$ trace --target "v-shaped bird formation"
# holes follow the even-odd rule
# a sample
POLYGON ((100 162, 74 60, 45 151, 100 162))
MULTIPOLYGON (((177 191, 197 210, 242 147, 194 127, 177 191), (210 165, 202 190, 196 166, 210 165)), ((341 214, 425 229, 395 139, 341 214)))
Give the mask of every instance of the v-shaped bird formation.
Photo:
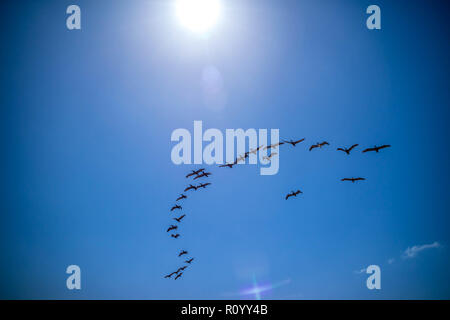
MULTIPOLYGON (((296 140, 284 140, 275 144, 266 146, 262 145, 254 149, 252 149, 237 157, 234 162, 218 165, 218 167, 227 167, 231 169, 241 161, 245 163, 245 159, 249 157, 249 154, 255 154, 260 150, 271 150, 271 152, 270 154, 261 158, 267 161, 271 161, 272 156, 278 154, 272 150, 284 144, 289 144, 294 147, 305 140, 305 138, 296 140)), ((204 189, 212 183, 207 182, 196 185, 189 184, 179 196, 176 200, 176 202, 189 198, 186 194, 189 190, 194 192, 200 189, 204 189)), ((179 268, 175 271, 164 276, 164 278, 172 278, 176 280, 180 278, 184 273, 186 268, 191 265, 194 260, 192 257, 184 260, 185 265, 179 268)), ((191 172, 186 175, 186 178, 191 178, 195 180, 208 177, 213 174, 205 171, 205 167, 197 170, 191 170, 191 172)), ((178 231, 178 228, 187 214, 183 214, 178 217, 173 218, 177 224, 175 225, 171 224, 167 229, 167 233, 174 231, 178 231)), ((364 149, 361 153, 366 153, 372 151, 378 153, 380 150, 391 147, 391 145, 381 145, 364 149)), ((350 155, 353 150, 359 146, 359 144, 354 144, 348 147, 338 147, 336 150, 350 155)), ((311 145, 308 150, 320 149, 331 144, 325 140, 311 145)), ((366 180, 364 177, 346 177, 339 180, 343 182, 349 181, 353 183, 366 180)), ((285 195, 284 199, 295 198, 304 192, 298 189, 285 195)), ((170 208, 170 212, 183 209, 182 205, 176 204, 170 208)), ((178 254, 178 259, 190 253, 186 250, 182 249, 178 254)), ((170 236, 175 239, 178 239, 181 235, 178 233, 171 233, 170 236)))

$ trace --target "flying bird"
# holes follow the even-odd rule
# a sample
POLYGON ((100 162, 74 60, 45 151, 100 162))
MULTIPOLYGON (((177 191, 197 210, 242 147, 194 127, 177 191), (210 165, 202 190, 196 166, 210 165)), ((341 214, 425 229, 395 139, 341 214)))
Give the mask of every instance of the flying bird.
POLYGON ((299 190, 295 191, 295 192, 293 191, 290 193, 286 195, 285 199, 288 200, 288 198, 294 196, 295 198, 298 194, 302 193, 304 193, 299 190))
POLYGON ((278 142, 278 143, 266 146, 263 150, 265 150, 273 148, 275 149, 277 146, 284 144, 284 142, 278 142))
POLYGON ((178 276, 175 277, 175 281, 176 280, 181 277, 183 273, 181 272, 182 273, 176 275, 178 276))
POLYGON ((192 185, 191 183, 184 191, 184 192, 188 191, 192 189, 197 190, 197 187, 192 185))
POLYGON ((201 172, 205 170, 204 168, 198 170, 194 171, 196 170, 191 170, 192 172, 187 175, 186 174, 186 178, 189 178, 190 176, 197 175, 201 172))
POLYGON ((173 230, 175 230, 179 227, 178 226, 172 225, 167 229, 167 232, 169 232, 173 230))
POLYGON ((175 234, 173 234, 170 236, 176 239, 181 235, 177 233, 178 234, 173 235, 175 234))
POLYGON ((183 194, 182 194, 175 200, 178 201, 184 199, 186 199, 188 197, 183 194))
POLYGON ((283 142, 288 143, 295 147, 296 145, 297 144, 304 141, 306 139, 305 138, 295 141, 291 140, 289 141, 285 141, 283 142))
POLYGON ((353 145, 349 148, 348 149, 344 147, 342 148, 337 148, 338 151, 342 151, 344 152, 348 155, 349 155, 352 149, 358 146, 358 144, 355 144, 353 145))
POLYGON ((245 161, 245 157, 241 155, 240 157, 236 158, 235 162, 233 163, 235 164, 239 163, 241 161, 245 161))
POLYGON ((170 211, 177 210, 175 209, 180 209, 181 211, 182 207, 183 206, 177 205, 176 205, 172 207, 170 211))
POLYGON ((185 254, 188 254, 188 251, 183 250, 179 253, 178 257, 179 257, 185 254))
POLYGON ((375 146, 372 148, 368 148, 362 151, 363 153, 367 152, 374 151, 378 153, 379 151, 380 150, 386 148, 391 147, 391 145, 384 145, 380 146, 375 146))
POLYGON ((314 145, 312 145, 309 149, 310 152, 312 149, 319 147, 317 148, 321 148, 325 145, 329 145, 329 143, 325 141, 321 143, 317 143, 314 145))
POLYGON ((271 157, 279 153, 273 152, 268 156, 264 156, 263 159, 269 161, 270 161, 271 157))
POLYGON ((191 259, 185 261, 186 263, 191 264, 194 259, 195 258, 191 258, 191 259))
POLYGON ((206 184, 201 184, 198 186, 196 187, 199 188, 207 188, 205 187, 212 184, 210 183, 204 183, 206 184))
POLYGON ((170 273, 171 274, 165 276, 164 278, 171 278, 172 275, 177 274, 177 272, 174 272, 170 273))
POLYGON ((185 214, 183 214, 183 215, 177 218, 172 218, 178 222, 182 222, 181 221, 185 216, 185 214))
POLYGON ((233 163, 229 164, 219 165, 219 167, 227 167, 232 168, 235 164, 236 163, 233 163))
POLYGON ((359 177, 357 178, 344 178, 340 180, 343 181, 351 181, 353 183, 356 181, 361 181, 366 179, 364 178, 359 177))
POLYGON ((186 266, 182 266, 184 267, 181 267, 176 271, 177 275, 180 271, 183 271, 188 267, 186 266))
POLYGON ((203 177, 207 177, 213 173, 204 172, 196 176, 193 180, 203 177))

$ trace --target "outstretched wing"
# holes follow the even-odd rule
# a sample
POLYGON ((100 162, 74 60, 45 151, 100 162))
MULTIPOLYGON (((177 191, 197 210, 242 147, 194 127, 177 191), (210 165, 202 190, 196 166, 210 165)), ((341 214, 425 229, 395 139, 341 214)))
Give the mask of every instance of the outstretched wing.
POLYGON ((363 153, 373 151, 375 151, 375 148, 368 148, 362 151, 363 153))
POLYGON ((310 151, 315 148, 317 147, 317 145, 313 145, 309 148, 309 152, 310 151))
POLYGON ((349 151, 350 151, 354 148, 358 146, 360 144, 355 144, 351 146, 348 150, 349 151))
POLYGON ((383 145, 377 148, 380 150, 381 149, 387 148, 392 146, 390 145, 383 145))
POLYGON ((341 151, 346 152, 343 148, 337 148, 338 151, 341 151))

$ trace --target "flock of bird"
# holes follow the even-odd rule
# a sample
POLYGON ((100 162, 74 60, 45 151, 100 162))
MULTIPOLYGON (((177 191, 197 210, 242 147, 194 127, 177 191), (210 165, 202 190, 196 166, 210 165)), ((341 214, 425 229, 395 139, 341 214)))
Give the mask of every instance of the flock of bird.
MULTIPOLYGON (((183 214, 178 217, 172 218, 179 224, 171 224, 168 228, 166 232, 169 233, 172 238, 177 239, 181 236, 177 231, 179 225, 186 216, 186 214, 183 214)), ((185 259, 184 263, 187 263, 176 270, 164 276, 164 278, 169 279, 174 276, 175 280, 179 279, 183 274, 184 270, 194 261, 194 258, 185 259)), ((205 167, 197 170, 192 170, 191 173, 187 174, 185 178, 189 178, 194 176, 193 180, 210 177, 211 173, 205 171, 205 167)), ((208 182, 206 183, 201 183, 198 185, 189 184, 184 190, 183 192, 186 192, 192 190, 196 191, 201 188, 205 189, 208 186, 212 184, 208 182)), ((170 212, 173 212, 177 210, 181 210, 184 208, 180 205, 176 204, 171 207, 170 212)), ((174 201, 177 202, 188 198, 188 196, 183 193, 174 201)), ((181 257, 190 253, 184 249, 179 252, 178 257, 181 257)))
MULTIPOLYGON (((305 140, 305 138, 297 140, 285 140, 281 142, 267 146, 260 146, 257 148, 244 153, 244 155, 237 157, 233 163, 228 163, 218 166, 221 167, 227 167, 231 168, 237 164, 241 161, 245 161, 246 158, 252 153, 256 154, 256 152, 262 148, 264 150, 273 149, 284 144, 289 144, 294 147, 305 140)), ((381 145, 367 148, 362 151, 362 153, 371 152, 375 152, 377 153, 381 150, 392 146, 390 145, 381 145)), ((318 142, 314 144, 309 147, 309 152, 316 148, 320 149, 325 146, 330 145, 326 140, 322 142, 318 142)), ((348 148, 342 147, 337 148, 337 151, 341 151, 349 155, 353 149, 359 146, 359 144, 354 144, 348 148)), ((303 192, 300 190, 292 191, 285 196, 286 201, 291 197, 295 197, 303 192)), ((350 178, 342 178, 341 181, 350 181, 353 183, 357 181, 362 181, 366 178, 358 177, 352 177, 350 178)), ((262 158, 267 161, 270 161, 271 157, 277 153, 271 151, 271 154, 262 158)))
MULTIPOLYGON (((297 140, 287 140, 266 146, 263 145, 251 150, 236 158, 234 162, 221 165, 218 166, 231 168, 235 165, 249 157, 249 154, 256 154, 260 149, 264 150, 275 149, 284 144, 289 144, 294 147, 305 140, 305 138, 297 140)), ((184 271, 192 262, 195 258, 191 258, 184 261, 187 265, 180 267, 175 271, 165 276, 164 278, 171 278, 175 275, 174 279, 176 280, 181 277, 184 271)), ((188 175, 187 173, 186 178, 194 177, 193 180, 209 177, 212 173, 205 171, 205 167, 197 170, 192 170, 188 175)), ((183 191, 186 192, 191 190, 196 191, 201 188, 205 188, 212 183, 206 182, 208 183, 201 183, 198 185, 189 184, 183 191)), ((391 147, 391 145, 381 145, 364 149, 361 153, 374 152, 378 153, 380 150, 391 147)), ((341 151, 349 155, 360 144, 354 144, 348 148, 342 147, 337 148, 337 151, 341 151)), ((322 147, 331 145, 326 141, 318 142, 309 147, 309 152, 316 148, 322 149, 322 147)), ((341 181, 349 181, 353 183, 365 180, 365 178, 359 177, 353 177, 349 178, 342 178, 341 181)), ((284 196, 286 200, 303 193, 301 190, 295 190, 284 196)), ((178 225, 171 224, 167 230, 167 232, 178 231, 178 225)), ((170 208, 171 212, 183 209, 181 205, 176 204, 170 208)), ((172 219, 179 223, 187 216, 184 214, 172 219)), ((278 153, 271 151, 270 155, 262 157, 269 162, 271 157, 278 153)), ((183 192, 176 200, 176 202, 188 198, 183 192)), ((185 250, 181 250, 177 256, 180 257, 189 253, 185 250)), ((180 233, 173 233, 169 235, 176 239, 180 237, 180 233)))

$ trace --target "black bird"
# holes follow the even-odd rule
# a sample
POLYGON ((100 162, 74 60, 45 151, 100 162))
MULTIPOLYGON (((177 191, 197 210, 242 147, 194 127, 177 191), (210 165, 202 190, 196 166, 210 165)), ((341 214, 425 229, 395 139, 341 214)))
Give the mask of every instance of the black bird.
POLYGON ((278 143, 267 146, 262 150, 265 150, 273 148, 275 149, 277 146, 282 145, 285 143, 283 142, 278 142, 278 143))
POLYGON ((186 199, 188 197, 183 194, 182 194, 175 200, 178 201, 184 199, 186 199))
POLYGON ((179 257, 185 254, 188 254, 188 252, 184 250, 183 250, 179 253, 178 257, 179 257))
POLYGON ((187 175, 186 174, 186 178, 191 177, 189 176, 197 175, 201 172, 205 170, 203 167, 202 169, 196 170, 197 171, 191 170, 192 172, 187 175))
POLYGON ((240 162, 240 161, 244 161, 245 163, 245 158, 247 157, 245 157, 241 155, 241 157, 240 155, 237 159, 236 157, 234 164, 236 164, 240 162))
POLYGON ((351 181, 353 183, 356 181, 361 181, 366 179, 364 178, 359 177, 357 178, 344 178, 340 180, 343 181, 351 181))
POLYGON ((232 168, 235 164, 236 163, 233 163, 229 164, 219 165, 219 167, 227 167, 232 168))
POLYGON ((289 141, 285 141, 283 142, 288 143, 295 147, 296 145, 297 144, 304 141, 306 139, 305 138, 295 141, 291 140, 289 141))
POLYGON ((167 230, 167 232, 171 232, 169 231, 175 230, 179 227, 177 226, 171 225, 167 230))
POLYGON ((191 258, 191 259, 185 261, 186 263, 191 264, 194 259, 195 258, 191 258))
POLYGON ((270 152, 272 153, 268 156, 264 156, 263 159, 269 161, 270 161, 271 157, 279 153, 274 152, 270 152))
POLYGON ((172 218, 178 222, 182 222, 181 221, 185 216, 185 214, 183 214, 183 215, 177 218, 172 218))
POLYGON ((186 187, 184 191, 186 191, 184 192, 191 190, 192 189, 197 190, 197 187, 192 185, 191 183, 187 188, 186 187))
POLYGON ((299 190, 295 191, 296 192, 292 191, 291 193, 287 194, 285 198, 286 200, 290 197, 292 196, 296 197, 298 194, 303 193, 299 190))
POLYGON ((310 152, 313 149, 318 147, 321 148, 325 145, 329 145, 329 143, 325 141, 321 143, 316 143, 316 144, 311 146, 309 149, 310 152))
POLYGON ((176 239, 181 235, 177 233, 178 234, 173 235, 175 234, 173 234, 170 236, 176 239))
POLYGON ((358 144, 355 144, 353 145, 349 148, 348 149, 344 147, 342 148, 337 148, 338 151, 342 151, 344 152, 348 155, 349 155, 352 149, 358 146, 358 144))
POLYGON ((209 177, 207 176, 211 175, 211 173, 205 172, 201 173, 201 174, 196 176, 193 180, 203 177, 209 177))
POLYGON ((170 273, 171 274, 165 276, 164 278, 171 278, 172 275, 177 274, 177 272, 174 272, 170 273))
POLYGON ((176 281, 179 277, 181 277, 183 273, 181 272, 182 273, 178 274, 177 275, 175 278, 176 281))
POLYGON ((176 271, 177 275, 180 271, 183 271, 188 267, 186 266, 182 266, 184 267, 181 267, 176 271))
POLYGON ((258 150, 264 146, 265 145, 262 145, 260 146, 255 149, 250 150, 249 153, 252 153, 256 155, 257 151, 260 151, 258 150))
POLYGON ((201 188, 207 188, 205 187, 212 184, 210 183, 204 183, 206 184, 201 184, 198 186, 196 187, 201 188))
POLYGON ((374 151, 378 153, 379 151, 380 150, 386 148, 391 147, 391 145, 384 145, 380 146, 375 146, 372 148, 368 148, 362 151, 363 153, 367 152, 374 151))
POLYGON ((182 207, 183 206, 177 205, 176 205, 172 207, 170 211, 177 210, 175 209, 180 209, 181 211, 182 207))

